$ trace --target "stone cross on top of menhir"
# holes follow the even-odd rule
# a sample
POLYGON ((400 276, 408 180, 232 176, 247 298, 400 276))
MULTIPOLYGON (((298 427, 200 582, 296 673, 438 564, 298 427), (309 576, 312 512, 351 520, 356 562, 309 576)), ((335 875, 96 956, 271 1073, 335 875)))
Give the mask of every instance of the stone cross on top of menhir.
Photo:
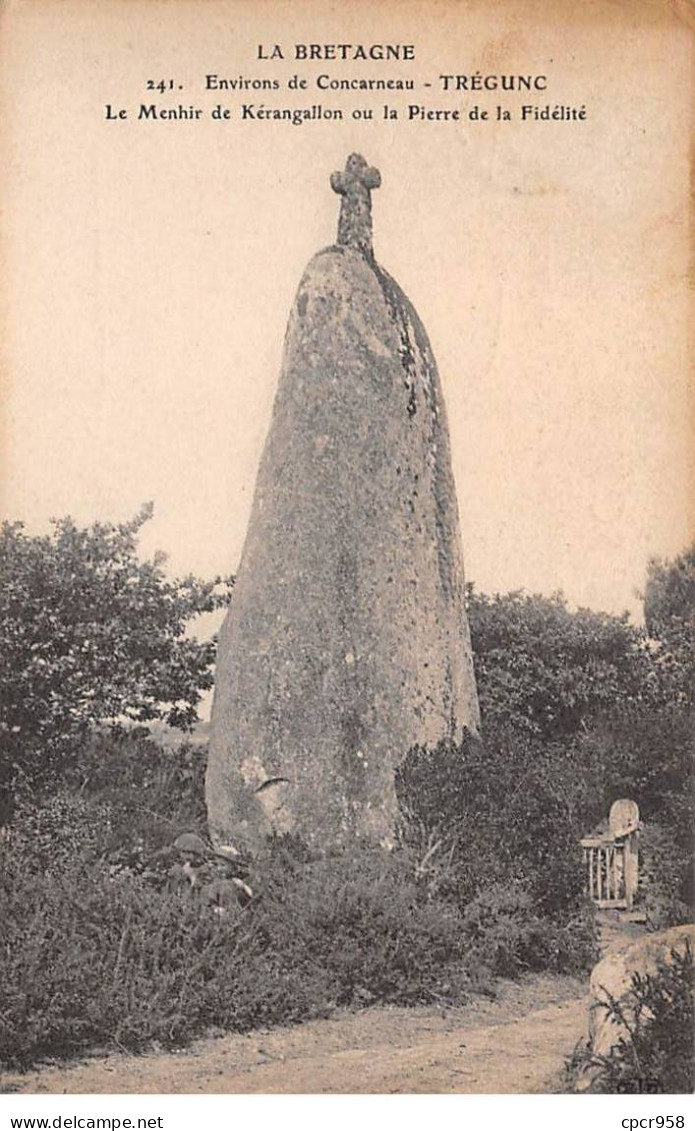
POLYGON ((371 190, 381 187, 381 176, 377 169, 369 166, 361 155, 353 154, 347 159, 345 171, 331 174, 330 183, 334 191, 342 196, 338 230, 338 245, 351 246, 367 255, 373 255, 372 236, 371 190))
POLYGON ((342 199, 337 243, 318 252, 305 269, 289 318, 281 372, 234 594, 219 639, 206 789, 210 831, 215 842, 256 851, 269 835, 293 834, 315 849, 360 840, 390 844, 399 815, 394 773, 411 749, 478 732, 479 715, 464 597, 465 589, 458 513, 445 408, 436 364, 422 322, 398 284, 375 261, 372 250, 371 191, 381 183, 379 173, 355 154, 330 182, 342 199))

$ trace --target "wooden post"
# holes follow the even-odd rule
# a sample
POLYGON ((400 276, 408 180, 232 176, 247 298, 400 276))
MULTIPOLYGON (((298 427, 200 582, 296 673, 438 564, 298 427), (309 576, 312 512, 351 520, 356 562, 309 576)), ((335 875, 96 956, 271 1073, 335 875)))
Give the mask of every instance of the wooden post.
POLYGON ((617 854, 618 850, 617 847, 613 847, 612 852, 612 869, 613 891, 613 900, 618 900, 619 898, 618 882, 617 859, 617 854))
POLYGON ((597 850, 597 895, 599 902, 602 898, 602 851, 599 847, 597 850))
POLYGON ((632 908, 638 884, 638 831, 634 831, 628 835, 625 842, 624 857, 625 897, 627 909, 632 908))

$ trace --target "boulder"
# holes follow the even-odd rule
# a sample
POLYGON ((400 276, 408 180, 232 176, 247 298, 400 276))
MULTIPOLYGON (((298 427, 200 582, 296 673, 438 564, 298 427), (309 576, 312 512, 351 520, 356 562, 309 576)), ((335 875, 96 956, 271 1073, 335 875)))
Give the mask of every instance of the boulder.
POLYGON ((631 1019, 631 992, 633 975, 654 975, 661 963, 669 964, 672 960, 673 951, 683 952, 689 941, 691 949, 695 952, 695 924, 686 924, 648 935, 619 952, 607 955, 593 969, 590 980, 589 1031, 590 1050, 594 1055, 605 1057, 627 1032, 626 1026, 610 1012, 610 999, 620 1002, 626 1018, 631 1019))

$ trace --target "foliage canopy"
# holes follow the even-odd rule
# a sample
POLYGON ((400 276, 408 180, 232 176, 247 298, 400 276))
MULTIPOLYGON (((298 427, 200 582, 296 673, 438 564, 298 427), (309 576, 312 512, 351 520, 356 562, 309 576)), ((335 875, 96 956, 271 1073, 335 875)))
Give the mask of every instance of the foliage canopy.
POLYGON ((131 520, 120 525, 99 522, 82 529, 69 517, 53 521, 49 535, 29 536, 20 522, 4 523, 0 529, 0 673, 3 691, 0 713, 0 748, 3 764, 2 788, 12 790, 22 782, 32 787, 45 783, 63 767, 71 749, 97 724, 144 723, 157 719, 186 730, 195 720, 200 694, 211 686, 215 640, 202 642, 186 634, 187 625, 196 616, 214 611, 228 600, 228 589, 219 578, 207 583, 191 576, 171 581, 165 574, 163 554, 142 562, 137 555, 137 536, 154 511, 148 504, 131 520))
POLYGON ((644 648, 640 630, 629 623, 627 613, 619 616, 582 609, 572 613, 561 593, 549 597, 517 591, 489 596, 477 592, 470 583, 467 588, 467 603, 484 734, 490 727, 511 726, 520 733, 550 740, 573 735, 584 721, 617 703, 638 702, 647 690, 650 662, 644 648))
POLYGON ((647 630, 655 643, 654 660, 658 674, 660 687, 665 698, 692 708, 695 677, 695 543, 670 562, 653 558, 649 563, 644 598, 644 607, 647 630))

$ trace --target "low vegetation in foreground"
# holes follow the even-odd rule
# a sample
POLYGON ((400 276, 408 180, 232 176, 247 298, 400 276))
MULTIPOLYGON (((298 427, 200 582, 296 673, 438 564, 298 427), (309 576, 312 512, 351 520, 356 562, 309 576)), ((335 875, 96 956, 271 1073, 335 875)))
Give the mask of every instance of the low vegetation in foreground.
POLYGON ((314 858, 287 839, 271 844, 265 860, 230 864, 239 879, 238 899, 211 900, 188 880, 171 843, 185 831, 205 836, 202 791, 204 752, 191 746, 168 750, 133 736, 97 740, 84 753, 74 787, 35 808, 27 805, 18 812, 2 848, 0 947, 2 955, 3 1008, 0 1017, 0 1059, 6 1066, 25 1067, 44 1057, 74 1055, 97 1048, 129 1050, 179 1045, 209 1030, 244 1030, 326 1016, 336 1008, 376 1004, 459 1003, 472 992, 490 992, 495 975, 513 976, 532 970, 578 971, 594 960, 593 916, 576 891, 552 908, 543 904, 532 884, 488 872, 475 891, 450 846, 413 837, 392 851, 368 848, 314 858))

